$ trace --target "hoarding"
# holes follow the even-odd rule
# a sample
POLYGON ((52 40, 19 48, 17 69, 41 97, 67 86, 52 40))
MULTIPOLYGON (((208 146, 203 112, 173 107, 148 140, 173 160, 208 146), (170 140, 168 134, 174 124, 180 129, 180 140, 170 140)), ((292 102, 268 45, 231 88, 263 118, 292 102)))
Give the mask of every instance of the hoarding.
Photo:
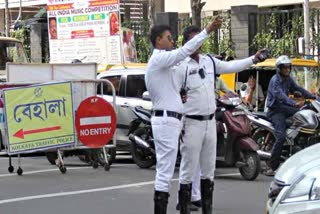
POLYGON ((49 0, 47 5, 48 15, 48 24, 50 51, 50 63, 60 63, 64 62, 69 63, 74 59, 79 59, 85 62, 91 62, 113 64, 118 64, 123 63, 120 27, 119 10, 120 12, 119 0, 74 0, 70 1, 66 0, 49 0))

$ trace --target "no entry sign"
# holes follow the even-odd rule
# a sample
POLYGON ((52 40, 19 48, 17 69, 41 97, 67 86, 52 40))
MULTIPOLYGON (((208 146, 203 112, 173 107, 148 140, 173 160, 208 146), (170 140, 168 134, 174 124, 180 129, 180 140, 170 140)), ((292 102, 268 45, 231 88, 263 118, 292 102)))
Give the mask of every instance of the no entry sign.
POLYGON ((102 98, 96 96, 92 96, 87 98, 81 102, 76 113, 76 120, 75 118, 76 128, 79 140, 85 145, 92 148, 96 148, 101 147, 108 143, 111 139, 115 131, 116 127, 116 115, 112 105, 102 98))

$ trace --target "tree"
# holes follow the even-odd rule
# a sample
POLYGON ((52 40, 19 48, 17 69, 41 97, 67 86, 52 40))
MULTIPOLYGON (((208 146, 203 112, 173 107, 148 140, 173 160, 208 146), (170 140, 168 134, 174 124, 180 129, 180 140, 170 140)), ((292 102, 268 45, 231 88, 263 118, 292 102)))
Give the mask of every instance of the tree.
POLYGON ((192 19, 192 25, 195 25, 201 27, 201 13, 202 9, 206 3, 207 2, 201 2, 201 0, 191 0, 192 19))
POLYGON ((154 0, 149 0, 148 7, 148 16, 150 30, 152 28, 155 22, 155 7, 154 0))
POLYGON ((8 0, 5 0, 5 31, 6 37, 9 37, 10 32, 9 28, 10 29, 9 13, 9 8, 8 3, 9 5, 8 0))

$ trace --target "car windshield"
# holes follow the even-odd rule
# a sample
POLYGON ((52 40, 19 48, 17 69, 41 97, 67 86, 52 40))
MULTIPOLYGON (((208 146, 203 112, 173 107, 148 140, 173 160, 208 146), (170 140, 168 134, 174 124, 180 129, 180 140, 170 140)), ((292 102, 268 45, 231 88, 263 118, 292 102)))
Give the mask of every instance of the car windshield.
POLYGON ((319 67, 298 66, 297 66, 293 66, 292 69, 291 75, 292 75, 299 85, 310 91, 312 93, 316 93, 319 91, 320 87, 320 72, 319 67))
POLYGON ((0 41, 0 70, 5 70, 6 68, 6 63, 9 62, 19 63, 23 63, 27 62, 27 59, 23 48, 22 43, 13 41, 0 41))

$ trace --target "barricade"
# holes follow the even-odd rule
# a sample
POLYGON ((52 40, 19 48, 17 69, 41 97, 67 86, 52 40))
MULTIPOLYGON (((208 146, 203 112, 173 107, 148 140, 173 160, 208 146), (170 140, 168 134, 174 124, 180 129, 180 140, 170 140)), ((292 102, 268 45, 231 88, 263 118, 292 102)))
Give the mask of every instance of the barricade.
MULTIPOLYGON (((11 174, 14 170, 11 159, 11 155, 18 155, 18 175, 23 175, 20 156, 22 154, 40 151, 56 151, 57 159, 56 164, 62 173, 66 172, 66 166, 64 162, 62 153, 65 151, 86 149, 92 150, 93 158, 92 166, 96 169, 100 163, 107 172, 110 168, 107 153, 109 149, 116 149, 116 98, 115 89, 112 83, 107 80, 99 80, 95 79, 96 71, 96 64, 69 64, 45 65, 41 64, 37 65, 33 64, 7 64, 7 74, 8 80, 13 79, 15 82, 7 82, 0 85, 1 94, 0 113, 0 137, 1 143, 5 147, 0 151, 0 155, 9 156, 9 166, 8 170, 11 174), (111 87, 113 96, 111 104, 105 101, 97 92, 98 85, 101 89, 99 93, 103 94, 103 90, 106 86, 111 87), (41 76, 45 80, 41 82, 38 75, 33 79, 25 73, 37 69, 37 66, 41 67, 41 76), (74 73, 75 67, 79 69, 85 68, 88 79, 75 79, 78 78, 86 78, 78 74, 79 70, 74 73), (27 78, 15 77, 19 71, 21 75, 27 75, 27 78), (24 81, 29 78, 33 81, 24 81), (52 74, 44 74, 48 71, 52 74)), ((34 76, 38 72, 32 72, 34 76)))

